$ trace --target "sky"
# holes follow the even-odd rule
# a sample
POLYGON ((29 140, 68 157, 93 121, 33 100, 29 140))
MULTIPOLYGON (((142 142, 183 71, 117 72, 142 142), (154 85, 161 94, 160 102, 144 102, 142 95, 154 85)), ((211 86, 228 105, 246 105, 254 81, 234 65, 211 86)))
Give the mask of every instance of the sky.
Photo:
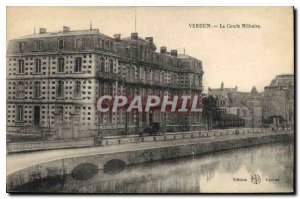
POLYGON ((223 81, 226 88, 238 86, 239 91, 250 91, 254 85, 260 93, 278 74, 294 74, 294 61, 293 52, 294 48, 293 33, 293 7, 32 7, 7 7, 7 43, 11 39, 30 34, 41 27, 46 28, 49 32, 62 30, 62 26, 68 26, 73 30, 89 29, 91 22, 93 28, 111 37, 115 34, 119 34, 123 37, 128 37, 133 32, 138 32, 140 37, 154 37, 154 42, 159 50, 160 46, 167 46, 168 51, 176 48, 180 54, 184 52, 202 61, 204 73, 203 80, 205 91, 209 88, 219 88, 223 81), (217 26, 231 24, 245 24, 260 24, 260 29, 226 28, 190 28, 189 24, 211 24, 217 26), (135 14, 136 16, 136 27, 135 24, 135 14))

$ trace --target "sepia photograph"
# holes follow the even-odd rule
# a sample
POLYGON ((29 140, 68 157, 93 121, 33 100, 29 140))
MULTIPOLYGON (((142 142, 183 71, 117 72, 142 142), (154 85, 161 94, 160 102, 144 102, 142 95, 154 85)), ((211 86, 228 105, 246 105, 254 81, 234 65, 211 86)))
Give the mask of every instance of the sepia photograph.
POLYGON ((294 137, 296 124, 295 103, 295 63, 294 6, 229 7, 206 7, 202 6, 186 7, 169 7, 41 6, 6 6, 6 189, 7 193, 16 194, 65 193, 88 194, 226 194, 230 193, 247 194, 259 193, 276 194, 295 194, 295 142, 294 137))

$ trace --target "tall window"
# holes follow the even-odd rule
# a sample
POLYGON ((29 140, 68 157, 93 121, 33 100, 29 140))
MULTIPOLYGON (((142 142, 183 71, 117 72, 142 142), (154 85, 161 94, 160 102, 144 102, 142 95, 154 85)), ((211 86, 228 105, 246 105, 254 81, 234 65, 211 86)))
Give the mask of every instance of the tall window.
POLYGON ((18 82, 17 89, 17 96, 15 97, 19 98, 23 98, 24 96, 24 83, 22 82, 18 82))
POLYGON ((109 59, 109 72, 113 72, 113 60, 111 59, 109 59))
POLYGON ((23 106, 19 105, 18 105, 16 109, 16 121, 18 122, 22 122, 23 120, 23 106))
POLYGON ((56 109, 56 113, 60 115, 59 119, 60 117, 62 122, 63 122, 64 118, 64 107, 62 106, 57 106, 56 109))
POLYGON ((97 49, 101 48, 101 39, 99 37, 97 40, 96 48, 99 48, 97 49))
POLYGON ((113 42, 110 42, 110 50, 113 51, 113 42))
POLYGON ((42 47, 42 41, 35 41, 35 49, 36 51, 40 51, 42 47))
POLYGON ((74 72, 81 72, 82 60, 82 58, 80 57, 76 57, 75 60, 75 65, 74 72))
POLYGON ((101 41, 101 48, 104 49, 104 47, 105 43, 103 39, 101 41))
POLYGON ((62 40, 58 40, 58 47, 59 49, 63 49, 65 45, 64 40, 60 39, 62 40))
POLYGON ((41 93, 41 83, 39 82, 34 82, 34 97, 36 98, 40 97, 41 93))
POLYGON ((62 81, 58 81, 57 88, 57 98, 63 98, 64 96, 64 82, 62 81))
POLYGON ((19 42, 19 52, 23 52, 25 44, 24 42, 19 42))
POLYGON ((18 71, 19 74, 24 74, 24 60, 19 60, 18 62, 19 66, 18 71))
POLYGON ((41 59, 35 59, 35 73, 41 73, 41 59))
POLYGON ((75 43, 75 47, 78 49, 82 48, 83 47, 83 43, 82 39, 76 39, 75 43))
POLYGON ((81 95, 81 82, 80 81, 76 81, 75 84, 75 89, 74 93, 75 97, 80 97, 81 95))
POLYGON ((100 60, 100 70, 101 72, 105 72, 105 60, 106 59, 102 58, 100 60))
POLYGON ((64 58, 58 58, 58 72, 64 72, 64 66, 65 62, 64 64, 64 58))

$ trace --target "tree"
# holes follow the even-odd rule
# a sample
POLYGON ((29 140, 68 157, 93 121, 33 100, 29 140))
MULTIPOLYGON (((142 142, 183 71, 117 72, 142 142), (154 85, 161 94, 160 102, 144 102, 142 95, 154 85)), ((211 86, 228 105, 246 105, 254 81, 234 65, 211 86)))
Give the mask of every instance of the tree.
POLYGON ((208 130, 212 129, 212 123, 220 120, 220 113, 217 104, 217 99, 212 96, 207 96, 202 99, 203 107, 203 113, 202 111, 203 116, 206 120, 207 125, 208 129, 208 130))

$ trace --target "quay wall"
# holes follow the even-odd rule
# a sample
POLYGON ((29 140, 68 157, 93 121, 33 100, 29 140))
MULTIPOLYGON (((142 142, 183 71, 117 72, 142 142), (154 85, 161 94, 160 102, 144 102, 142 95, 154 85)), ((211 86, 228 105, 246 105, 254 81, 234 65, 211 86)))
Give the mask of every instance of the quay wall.
POLYGON ((275 133, 266 135, 262 134, 258 134, 254 136, 244 137, 233 137, 222 140, 212 140, 205 142, 194 143, 152 148, 148 148, 126 151, 115 152, 103 154, 95 154, 87 156, 70 157, 41 163, 15 172, 7 176, 7 191, 9 192, 14 190, 17 186, 40 179, 62 175, 71 174, 74 168, 75 168, 79 165, 89 163, 97 166, 99 170, 103 169, 105 164, 112 160, 123 161, 127 165, 132 165, 155 161, 160 161, 182 157, 207 153, 220 151, 251 146, 269 143, 293 140, 293 133, 275 133))

